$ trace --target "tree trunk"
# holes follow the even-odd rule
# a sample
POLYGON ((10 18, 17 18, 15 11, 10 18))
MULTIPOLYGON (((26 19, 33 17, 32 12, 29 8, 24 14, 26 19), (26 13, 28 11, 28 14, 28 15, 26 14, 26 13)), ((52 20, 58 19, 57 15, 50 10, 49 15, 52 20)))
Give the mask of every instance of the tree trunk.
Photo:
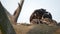
POLYGON ((11 24, 5 11, 7 11, 2 5, 0 1, 0 27, 2 34, 16 34, 14 30, 12 25, 11 24))

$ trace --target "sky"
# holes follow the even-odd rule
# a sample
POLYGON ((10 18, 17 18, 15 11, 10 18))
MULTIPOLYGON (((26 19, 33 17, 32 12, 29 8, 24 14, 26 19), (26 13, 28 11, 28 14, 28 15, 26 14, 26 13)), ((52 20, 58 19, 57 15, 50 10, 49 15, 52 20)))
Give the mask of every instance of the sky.
MULTIPOLYGON (((18 19, 18 23, 29 23, 29 20, 30 16, 34 11, 34 10, 43 8, 44 9, 45 9, 52 14, 53 19, 57 21, 58 22, 60 22, 60 12, 59 14, 60 10, 60 0, 24 0, 24 3, 20 14, 18 19)), ((20 3, 20 0, 0 0, 3 5, 8 11, 12 16, 14 12, 18 6, 18 3, 20 3)))

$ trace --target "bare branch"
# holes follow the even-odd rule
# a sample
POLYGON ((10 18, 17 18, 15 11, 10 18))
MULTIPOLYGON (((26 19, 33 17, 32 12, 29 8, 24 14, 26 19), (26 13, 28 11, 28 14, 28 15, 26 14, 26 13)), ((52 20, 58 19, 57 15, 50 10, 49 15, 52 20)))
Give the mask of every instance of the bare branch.
POLYGON ((17 22, 17 20, 21 11, 24 1, 25 0, 21 0, 20 3, 18 3, 19 6, 18 7, 15 11, 13 15, 14 17, 14 22, 17 22))

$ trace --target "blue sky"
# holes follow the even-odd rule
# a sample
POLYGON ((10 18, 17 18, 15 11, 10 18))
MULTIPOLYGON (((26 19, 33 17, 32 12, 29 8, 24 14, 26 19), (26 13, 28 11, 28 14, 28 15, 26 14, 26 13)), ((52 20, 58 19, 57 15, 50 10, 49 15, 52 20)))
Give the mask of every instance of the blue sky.
MULTIPOLYGON (((29 23, 29 20, 30 16, 34 10, 42 8, 46 9, 46 10, 52 14, 53 19, 57 21, 58 22, 60 22, 60 15, 59 17, 60 13, 59 14, 60 10, 60 0, 25 0, 24 3, 22 10, 18 19, 18 23, 23 23, 21 22, 29 23)), ((20 2, 20 0, 0 0, 5 8, 13 15, 14 12, 18 5, 18 2, 20 2)))

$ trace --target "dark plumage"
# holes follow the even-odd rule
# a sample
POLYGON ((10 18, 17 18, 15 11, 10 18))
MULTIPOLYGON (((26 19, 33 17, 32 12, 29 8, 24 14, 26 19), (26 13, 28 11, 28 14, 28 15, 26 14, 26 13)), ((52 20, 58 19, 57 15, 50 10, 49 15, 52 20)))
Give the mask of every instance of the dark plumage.
MULTIPOLYGON (((43 18, 41 17, 45 18, 49 18, 52 19, 52 17, 51 13, 48 12, 44 9, 38 9, 36 10, 31 14, 30 19, 30 24, 32 20, 33 22, 34 20, 32 19, 39 19, 39 20, 43 18)), ((36 24, 37 24, 37 23, 36 22, 36 24)))

